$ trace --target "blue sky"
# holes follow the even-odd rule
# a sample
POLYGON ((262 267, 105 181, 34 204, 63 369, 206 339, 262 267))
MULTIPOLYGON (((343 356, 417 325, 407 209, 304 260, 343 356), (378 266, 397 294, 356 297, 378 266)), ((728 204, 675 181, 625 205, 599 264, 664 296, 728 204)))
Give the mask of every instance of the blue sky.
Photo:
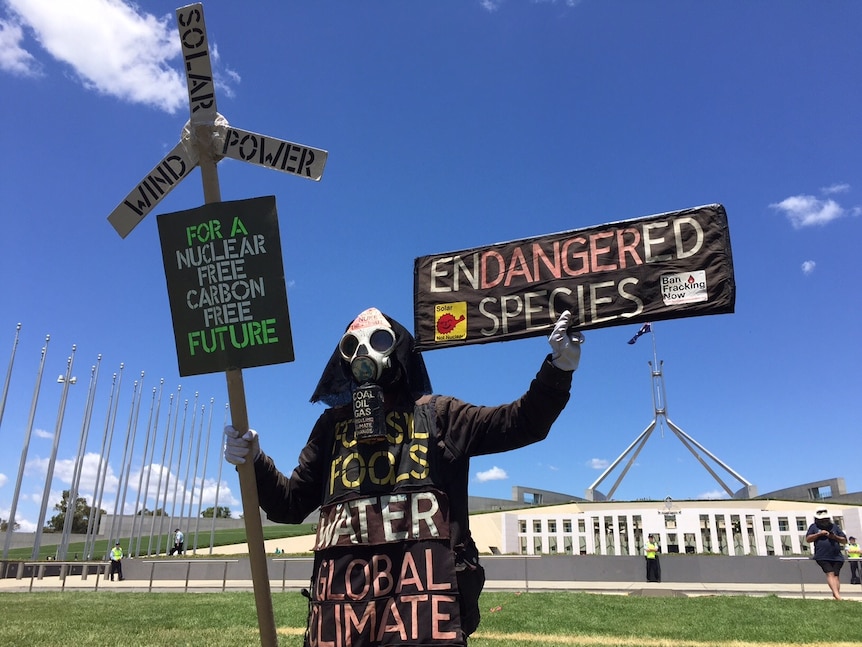
MULTIPOLYGON (((320 183, 227 159, 218 165, 223 201, 276 195, 296 361, 243 371, 250 422, 282 469, 289 472, 322 406, 307 401, 345 325, 365 307, 375 306, 412 328, 413 261, 417 257, 720 202, 727 209, 737 288, 736 313, 654 323, 656 348, 663 365, 669 418, 763 492, 833 476, 845 476, 850 491, 862 490, 858 469, 860 367, 858 241, 862 235, 859 119, 862 4, 854 2, 676 2, 439 0, 432 2, 316 3, 204 3, 220 112, 233 126, 327 150, 330 156, 320 183)), ((199 170, 195 171, 124 240, 105 218, 178 140, 189 113, 173 2, 6 0, 0 3, 0 83, 3 303, 0 307, 0 378, 5 379, 18 323, 20 331, 0 434, 0 518, 8 517, 46 335, 50 336, 16 520, 30 530, 37 521, 64 388, 56 381, 76 345, 50 497, 51 506, 69 485, 85 419, 90 371, 100 354, 80 495, 90 500, 114 374, 125 365, 103 509, 113 510, 126 430, 137 428, 126 511, 132 511, 142 466, 159 461, 169 396, 205 416, 212 432, 202 501, 212 504, 218 467, 217 445, 228 395, 223 374, 179 378, 155 215, 195 208, 204 203, 199 170), (146 461, 143 444, 156 387, 164 379, 154 461, 146 461), (133 381, 141 380, 138 424, 131 423, 133 381)), ((470 494, 507 498, 516 484, 580 495, 653 419, 650 337, 628 346, 637 324, 588 331, 570 402, 546 441, 521 450, 472 460, 470 494)), ((426 352, 434 390, 480 404, 506 403, 523 393, 548 349, 542 338, 426 352)), ((720 497, 722 489, 666 428, 656 430, 614 495, 618 499, 720 497)), ((225 468, 219 505, 241 508, 237 475, 225 468)))

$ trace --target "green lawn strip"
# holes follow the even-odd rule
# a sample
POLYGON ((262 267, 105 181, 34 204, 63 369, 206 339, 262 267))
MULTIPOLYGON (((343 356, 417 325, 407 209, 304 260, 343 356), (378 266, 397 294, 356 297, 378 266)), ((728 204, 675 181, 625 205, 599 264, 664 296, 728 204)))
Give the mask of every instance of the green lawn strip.
MULTIPOLYGON (((470 643, 471 647, 549 647, 553 646, 632 647, 686 647, 736 647, 780 644, 845 646, 862 639, 862 608, 858 602, 733 596, 688 598, 648 598, 561 592, 533 593, 491 592, 481 595, 482 623, 470 643)), ((203 593, 149 593, 100 591, 96 592, 0 593, 0 645, 25 645, 29 647, 104 647, 109 644, 136 647, 156 645, 226 647, 260 644, 253 592, 203 593)), ((300 645, 307 614, 307 602, 298 592, 272 593, 273 606, 280 645, 300 645)))
POLYGON ((819 643, 862 640, 862 611, 858 603, 847 601, 786 599, 777 597, 709 596, 688 598, 672 597, 631 597, 562 592, 535 593, 487 593, 482 596, 482 631, 497 633, 514 633, 661 638, 696 641, 711 640, 717 641, 819 643))
MULTIPOLYGON (((263 525, 263 536, 265 540, 286 538, 313 534, 312 524, 276 524, 278 525, 263 525)), ((218 546, 237 544, 246 542, 246 534, 244 528, 216 530, 213 537, 213 554, 218 555, 218 546)), ((191 554, 194 547, 194 531, 186 533, 186 557, 207 558, 209 553, 211 531, 199 531, 197 545, 197 555, 191 554)), ((43 560, 55 556, 58 546, 49 532, 44 535, 38 559, 43 560)), ((67 552, 67 561, 83 560, 84 542, 70 543, 67 552)), ((15 548, 9 550, 8 560, 32 560, 32 548, 15 548)), ((151 544, 148 534, 140 539, 140 547, 141 555, 145 556, 149 548, 152 554, 159 545, 158 537, 154 536, 151 544)), ((108 542, 105 538, 95 542, 94 555, 97 560, 107 554, 108 542)), ((162 536, 160 554, 164 555, 173 543, 173 534, 162 536)), ((121 544, 124 550, 128 553, 128 537, 121 537, 121 544)), ((137 548, 137 538, 133 544, 137 548)))

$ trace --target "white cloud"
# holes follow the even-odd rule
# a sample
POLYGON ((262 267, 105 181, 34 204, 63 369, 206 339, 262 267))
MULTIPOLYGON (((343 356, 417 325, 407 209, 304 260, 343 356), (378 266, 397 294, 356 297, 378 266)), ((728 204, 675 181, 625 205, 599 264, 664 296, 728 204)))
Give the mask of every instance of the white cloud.
POLYGON ((5 474, 1 473, 0 474, 0 487, 3 487, 8 482, 8 478, 5 474))
MULTIPOLYGON (((547 4, 554 5, 561 4, 570 7, 574 7, 580 4, 582 0, 530 0, 531 4, 547 4)), ((505 0, 480 0, 479 5, 489 12, 495 12, 503 4, 505 0)))
POLYGON ((816 265, 815 261, 809 260, 802 263, 801 269, 805 275, 812 274, 815 269, 816 265))
POLYGON ((770 207, 784 214, 789 220, 794 228, 799 228, 816 225, 824 225, 845 215, 845 210, 836 202, 830 199, 822 200, 810 195, 799 195, 789 197, 778 203, 772 203, 770 207))
POLYGON ((598 470, 602 470, 607 468, 609 464, 608 460, 596 458, 591 458, 586 464, 589 468, 598 470))
POLYGON ((845 193, 850 190, 850 185, 845 183, 838 183, 822 188, 821 192, 826 195, 829 195, 837 193, 845 193))
POLYGON ((484 482, 496 480, 504 480, 508 478, 506 471, 494 465, 492 468, 486 471, 477 473, 476 477, 479 482, 484 482))
MULTIPOLYGON (((38 44, 53 58, 70 66, 85 88, 129 102, 152 106, 171 114, 187 106, 187 90, 184 76, 180 69, 171 66, 169 62, 180 57, 180 45, 174 16, 170 14, 160 17, 140 11, 136 5, 116 0, 77 0, 73 2, 57 2, 53 0, 7 0, 7 5, 15 15, 4 23, 0 38, 0 68, 20 74, 34 74, 38 67, 35 57, 23 48, 23 28, 32 34, 38 44)), ((235 82, 240 77, 234 72, 227 73, 235 82)))
POLYGON ((21 44, 24 38, 23 29, 19 24, 9 21, 0 20, 0 70, 12 73, 13 75, 27 77, 36 77, 41 75, 41 66, 32 54, 25 50, 21 44))
POLYGON ((721 490, 715 490, 713 491, 706 492, 697 496, 696 499, 708 499, 706 500, 724 499, 729 498, 729 495, 725 491, 721 490))
POLYGON ((40 428, 36 428, 33 433, 37 438, 48 439, 53 439, 53 432, 48 431, 40 428))

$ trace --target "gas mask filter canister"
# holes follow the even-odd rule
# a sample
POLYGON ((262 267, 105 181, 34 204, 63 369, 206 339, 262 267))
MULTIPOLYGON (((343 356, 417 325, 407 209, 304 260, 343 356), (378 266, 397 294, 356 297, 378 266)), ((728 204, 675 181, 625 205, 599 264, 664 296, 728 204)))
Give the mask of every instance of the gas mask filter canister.
POLYGON ((358 442, 375 443, 385 440, 385 431, 384 400, 381 387, 377 384, 386 369, 391 367, 390 356, 395 347, 395 334, 388 322, 376 308, 370 308, 359 315, 343 336, 338 347, 342 357, 349 365, 353 376, 359 386, 352 393, 355 437, 358 442))

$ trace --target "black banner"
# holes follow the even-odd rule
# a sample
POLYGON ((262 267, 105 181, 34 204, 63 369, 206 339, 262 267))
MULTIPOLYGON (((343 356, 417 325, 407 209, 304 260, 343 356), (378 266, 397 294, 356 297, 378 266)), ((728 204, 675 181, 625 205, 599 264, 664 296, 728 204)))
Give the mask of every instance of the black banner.
POLYGON ((668 319, 734 312, 735 286, 727 217, 723 205, 715 204, 527 239, 417 258, 414 267, 414 324, 417 349, 426 350, 546 335, 561 312, 569 308, 574 314, 575 327, 582 330, 668 319))
POLYGON ((208 204, 192 210, 162 215, 157 219, 173 323, 180 375, 184 376, 289 362, 294 359, 275 198, 268 196, 246 200, 208 204))

